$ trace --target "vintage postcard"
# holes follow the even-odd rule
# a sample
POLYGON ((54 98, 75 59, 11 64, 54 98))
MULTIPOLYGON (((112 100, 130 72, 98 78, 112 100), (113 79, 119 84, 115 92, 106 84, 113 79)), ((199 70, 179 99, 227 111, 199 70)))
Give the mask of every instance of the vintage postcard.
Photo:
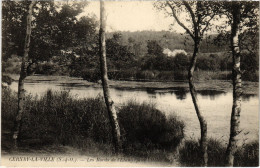
POLYGON ((1 94, 1 167, 191 167, 220 166, 259 167, 259 162, 259 14, 259 1, 90 1, 76 0, 14 1, 2 0, 1 5, 2 9, 1 94))

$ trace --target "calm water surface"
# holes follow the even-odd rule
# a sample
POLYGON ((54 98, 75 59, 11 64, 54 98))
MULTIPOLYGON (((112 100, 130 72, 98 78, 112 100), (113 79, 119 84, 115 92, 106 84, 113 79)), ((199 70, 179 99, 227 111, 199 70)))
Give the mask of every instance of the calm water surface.
MULTIPOLYGON (((155 103, 157 108, 162 111, 168 116, 174 114, 178 116, 185 122, 186 127, 185 129, 186 139, 194 138, 197 139, 200 135, 199 123, 195 112, 191 97, 188 91, 181 87, 177 88, 165 89, 138 89, 140 90, 111 88, 111 96, 118 107, 129 101, 134 100, 138 102, 142 102, 155 103)), ((201 110, 206 118, 208 125, 208 136, 222 140, 223 144, 227 142, 230 129, 230 118, 232 106, 232 92, 225 92, 210 90, 205 90, 198 93, 198 98, 201 110)), ((244 95, 242 100, 241 125, 242 132, 240 134, 242 141, 247 141, 258 140, 258 127, 259 129, 258 120, 258 109, 259 101, 257 95, 244 95)), ((52 83, 45 82, 41 83, 25 83, 25 89, 29 94, 42 96, 49 88, 56 91, 69 90, 71 94, 80 98, 93 98, 104 93, 101 87, 97 87, 59 83, 52 83)), ((13 82, 11 86, 13 90, 17 91, 17 82, 13 82)))

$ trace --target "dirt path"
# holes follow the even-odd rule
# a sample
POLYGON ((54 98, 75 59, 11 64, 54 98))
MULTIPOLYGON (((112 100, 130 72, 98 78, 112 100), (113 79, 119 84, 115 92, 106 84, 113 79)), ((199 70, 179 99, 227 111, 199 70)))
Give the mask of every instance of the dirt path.
POLYGON ((1 162, 1 166, 12 167, 173 167, 180 166, 177 164, 164 162, 160 162, 149 160, 133 158, 121 156, 102 156, 98 155, 96 156, 89 154, 86 155, 79 150, 71 147, 66 146, 64 147, 59 147, 59 152, 54 148, 50 149, 50 148, 36 151, 30 150, 25 151, 21 150, 19 152, 15 151, 8 153, 2 152, 1 162))

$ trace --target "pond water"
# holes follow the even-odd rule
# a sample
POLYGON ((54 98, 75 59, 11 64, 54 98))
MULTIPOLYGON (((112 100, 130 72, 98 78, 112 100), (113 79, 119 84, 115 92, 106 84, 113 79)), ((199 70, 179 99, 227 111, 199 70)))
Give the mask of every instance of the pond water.
MULTIPOLYGON (((171 87, 173 88, 161 89, 132 89, 110 88, 111 96, 118 107, 131 100, 141 102, 154 103, 158 109, 164 112, 168 116, 173 114, 179 116, 179 118, 185 122, 185 135, 186 140, 191 138, 196 139, 200 137, 200 127, 194 108, 190 94, 186 88, 178 87, 171 87)), ((228 141, 230 126, 230 120, 232 105, 232 92, 225 92, 214 90, 204 90, 198 92, 198 98, 201 110, 206 118, 208 125, 208 136, 219 139, 224 143, 228 141)), ((56 91, 69 90, 71 95, 73 95, 79 98, 93 98, 99 95, 103 95, 103 91, 101 86, 99 87, 88 86, 83 84, 63 83, 56 82, 54 83, 46 81, 38 83, 31 82, 29 83, 25 83, 25 89, 29 94, 42 96, 49 88, 56 91)), ((258 114, 259 100, 257 95, 244 95, 242 101, 241 123, 240 126, 242 131, 240 134, 241 142, 246 141, 258 140, 258 127, 259 129, 258 114)), ((13 82, 10 87, 17 92, 17 82, 13 82)))

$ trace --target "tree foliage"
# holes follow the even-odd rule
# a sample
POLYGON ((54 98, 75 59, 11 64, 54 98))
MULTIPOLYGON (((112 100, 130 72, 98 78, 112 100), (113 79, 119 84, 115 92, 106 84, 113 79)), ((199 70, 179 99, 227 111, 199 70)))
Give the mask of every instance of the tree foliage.
POLYGON ((109 65, 111 68, 120 70, 121 69, 125 69, 132 68, 135 64, 135 58, 133 53, 129 51, 128 46, 124 45, 123 46, 121 42, 122 38, 122 34, 118 33, 114 33, 112 38, 108 39, 107 39, 106 43, 107 51, 107 56, 109 65))
MULTIPOLYGON (((78 16, 83 10, 83 8, 88 4, 85 2, 73 2, 71 5, 63 2, 45 1, 38 1, 34 8, 32 25, 33 27, 29 57, 31 62, 36 63, 43 61, 49 61, 54 56, 60 56, 61 60, 70 56, 78 54, 84 54, 93 49, 93 47, 95 36, 97 23, 93 18, 85 17, 78 18, 78 16)), ((25 36, 26 12, 28 4, 26 1, 3 1, 3 8, 2 30, 3 34, 3 60, 6 60, 13 55, 21 56, 23 51, 23 40, 25 36)), ((66 60, 70 62, 72 58, 66 60)))

